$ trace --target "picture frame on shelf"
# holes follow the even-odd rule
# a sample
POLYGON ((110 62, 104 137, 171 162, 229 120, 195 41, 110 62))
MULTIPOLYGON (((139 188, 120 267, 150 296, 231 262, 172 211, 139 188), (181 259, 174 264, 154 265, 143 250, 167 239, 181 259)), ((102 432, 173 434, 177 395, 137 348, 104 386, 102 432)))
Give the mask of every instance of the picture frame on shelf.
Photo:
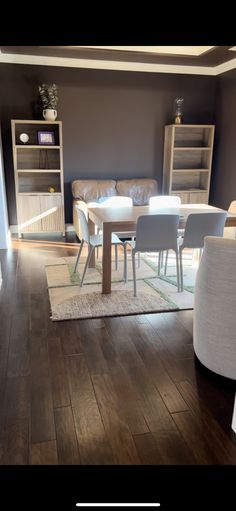
POLYGON ((54 132, 44 131, 38 131, 38 144, 41 145, 55 145, 55 141, 54 132))

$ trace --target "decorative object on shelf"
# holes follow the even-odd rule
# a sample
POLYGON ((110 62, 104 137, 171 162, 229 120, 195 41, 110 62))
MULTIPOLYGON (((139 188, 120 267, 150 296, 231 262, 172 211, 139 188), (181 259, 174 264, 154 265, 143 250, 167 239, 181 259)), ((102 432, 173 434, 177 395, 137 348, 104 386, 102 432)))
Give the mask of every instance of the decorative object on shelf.
POLYGON ((174 103, 174 123, 177 124, 182 124, 183 122, 183 107, 184 99, 182 98, 175 98, 174 103))
POLYGON ((46 131, 48 132, 43 131, 39 131, 38 134, 38 141, 39 145, 55 145, 55 141, 54 132, 52 132, 46 131))
POLYGON ((20 141, 25 144, 29 141, 29 137, 28 134, 24 133, 21 133, 19 137, 20 141))
POLYGON ((43 112, 43 116, 46 121, 52 121, 56 120, 57 116, 57 111, 54 109, 44 109, 43 112))
POLYGON ((58 90, 56 85, 54 84, 43 84, 39 86, 38 86, 40 98, 42 103, 43 109, 43 115, 44 119, 48 121, 52 121, 56 120, 57 116, 57 112, 56 108, 58 103, 58 90))
POLYGON ((56 191, 54 187, 49 187, 48 190, 49 193, 55 193, 55 191, 56 191))

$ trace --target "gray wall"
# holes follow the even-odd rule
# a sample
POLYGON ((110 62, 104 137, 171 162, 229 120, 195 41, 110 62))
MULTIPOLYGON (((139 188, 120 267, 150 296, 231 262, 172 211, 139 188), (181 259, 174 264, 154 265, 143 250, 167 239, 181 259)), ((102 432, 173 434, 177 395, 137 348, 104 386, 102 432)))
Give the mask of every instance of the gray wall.
POLYGON ((162 180, 164 125, 172 123, 174 98, 178 96, 184 97, 184 123, 214 123, 215 85, 217 80, 213 77, 188 75, 161 74, 130 72, 107 71, 0 64, 0 116, 2 124, 3 147, 9 210, 10 224, 16 223, 14 183, 10 126, 10 119, 42 119, 41 111, 37 107, 38 85, 43 82, 56 83, 59 89, 58 119, 63 121, 65 190, 66 204, 66 221, 71 223, 72 213, 71 182, 77 178, 115 178, 154 177, 158 179, 160 192, 162 180))
POLYGON ((223 208, 227 209, 231 201, 236 199, 236 69, 223 74, 217 78, 216 89, 216 101, 215 105, 216 125, 215 144, 213 164, 214 172, 214 178, 212 179, 211 194, 210 198, 211 202, 223 208))

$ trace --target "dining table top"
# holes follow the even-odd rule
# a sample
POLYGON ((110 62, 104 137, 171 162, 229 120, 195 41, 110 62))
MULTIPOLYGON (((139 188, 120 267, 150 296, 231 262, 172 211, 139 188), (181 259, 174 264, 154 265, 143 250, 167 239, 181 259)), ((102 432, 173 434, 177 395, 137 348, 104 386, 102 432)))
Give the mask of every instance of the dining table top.
POLYGON ((236 226, 236 214, 232 213, 220 208, 206 204, 181 204, 181 205, 163 208, 154 207, 149 205, 145 206, 129 206, 121 207, 101 206, 88 208, 89 219, 101 228, 104 223, 115 223, 117 228, 120 224, 123 228, 124 224, 128 228, 133 227, 137 222, 139 216, 144 215, 167 214, 179 214, 180 218, 180 226, 185 224, 188 216, 192 213, 206 213, 227 211, 227 216, 225 226, 236 226))

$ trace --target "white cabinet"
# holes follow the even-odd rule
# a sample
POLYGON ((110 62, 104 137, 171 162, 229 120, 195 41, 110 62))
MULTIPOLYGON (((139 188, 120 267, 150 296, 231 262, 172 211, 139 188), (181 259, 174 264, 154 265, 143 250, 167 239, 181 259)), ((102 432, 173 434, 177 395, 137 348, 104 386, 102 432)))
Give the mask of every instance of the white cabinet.
POLYGON ((19 195, 18 200, 18 214, 20 219, 20 223, 18 223, 19 233, 39 232, 63 231, 64 227, 64 211, 62 199, 60 195, 28 195, 19 195))
POLYGON ((18 214, 18 227, 19 233, 26 232, 41 232, 41 223, 40 216, 41 212, 40 207, 40 197, 36 196, 31 196, 29 195, 25 196, 19 195, 17 200, 18 204, 17 212, 18 214))

